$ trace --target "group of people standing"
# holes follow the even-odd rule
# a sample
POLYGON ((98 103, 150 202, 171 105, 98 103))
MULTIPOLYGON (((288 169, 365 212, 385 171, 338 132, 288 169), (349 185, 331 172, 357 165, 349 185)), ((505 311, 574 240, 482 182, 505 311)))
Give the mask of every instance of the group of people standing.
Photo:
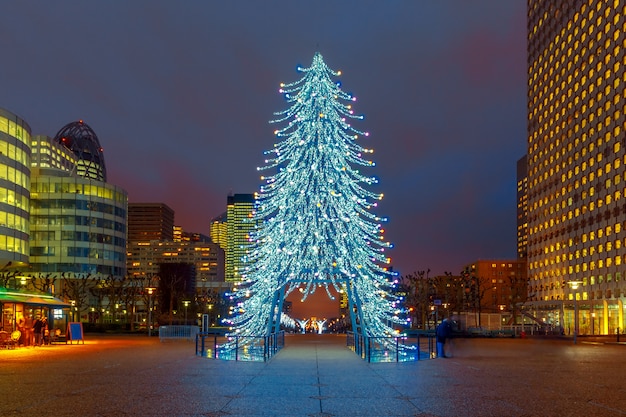
POLYGON ((17 324, 17 329, 21 332, 19 343, 22 346, 40 346, 44 344, 48 344, 48 340, 49 331, 48 320, 46 316, 41 317, 37 316, 33 322, 32 317, 30 317, 20 319, 17 324))

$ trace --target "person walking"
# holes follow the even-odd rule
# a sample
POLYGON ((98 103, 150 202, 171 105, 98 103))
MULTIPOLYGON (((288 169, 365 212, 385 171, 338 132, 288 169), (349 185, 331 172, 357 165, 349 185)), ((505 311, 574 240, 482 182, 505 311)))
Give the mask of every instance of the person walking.
POLYGON ((438 326, 436 330, 436 338, 437 352, 437 356, 442 358, 446 358, 445 350, 445 346, 446 340, 450 337, 451 333, 451 323, 446 317, 438 326))

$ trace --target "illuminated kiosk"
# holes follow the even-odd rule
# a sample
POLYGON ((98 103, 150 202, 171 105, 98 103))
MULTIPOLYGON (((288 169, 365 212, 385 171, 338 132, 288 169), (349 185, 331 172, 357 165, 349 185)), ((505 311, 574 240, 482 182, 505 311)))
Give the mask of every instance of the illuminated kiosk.
POLYGON ((277 140, 272 149, 266 152, 265 166, 257 170, 273 172, 260 178, 264 183, 257 194, 251 222, 256 225, 250 236, 251 248, 246 256, 243 278, 234 292, 232 315, 226 322, 233 329, 228 343, 220 347, 218 354, 227 359, 231 352, 244 346, 249 353, 264 343, 263 338, 279 333, 283 301, 288 294, 297 289, 303 294, 303 300, 320 288, 324 288, 330 298, 335 299, 330 290, 347 294, 356 351, 369 343, 390 343, 397 334, 393 326, 404 324, 400 297, 393 294, 395 275, 388 266, 390 259, 385 252, 392 245, 384 240, 382 224, 387 220, 369 212, 383 196, 364 188, 377 183, 377 178, 362 175, 359 169, 373 167, 375 162, 365 159, 373 150, 357 145, 357 139, 369 136, 349 124, 364 117, 353 113, 352 104, 357 99, 340 88, 340 83, 331 79, 341 74, 328 68, 318 52, 309 68, 297 68, 305 75, 297 82, 281 85, 280 91, 291 106, 276 114, 277 118, 270 123, 286 125, 274 131, 277 140))

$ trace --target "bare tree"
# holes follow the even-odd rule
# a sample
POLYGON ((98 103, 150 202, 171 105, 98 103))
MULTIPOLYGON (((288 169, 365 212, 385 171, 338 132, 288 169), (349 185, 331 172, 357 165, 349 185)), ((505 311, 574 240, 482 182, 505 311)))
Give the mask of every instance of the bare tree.
POLYGON ((48 274, 41 275, 34 277, 31 276, 28 282, 27 287, 34 289, 34 290, 46 293, 52 293, 55 283, 59 276, 53 273, 46 273, 48 274))
POLYGON ((417 271, 410 274, 401 276, 399 284, 399 291, 403 293, 405 297, 405 306, 409 311, 413 325, 424 328, 427 324, 430 311, 431 298, 431 281, 429 275, 430 269, 417 271))
POLYGON ((62 272, 61 277, 62 286, 61 295, 72 301, 76 312, 77 312, 79 321, 81 321, 83 310, 85 310, 88 304, 88 299, 90 295, 90 291, 97 283, 96 279, 92 278, 90 274, 80 275, 72 277, 67 277, 62 272))
POLYGON ((170 326, 173 322, 173 314, 175 307, 178 308, 181 297, 185 295, 192 298, 194 290, 191 281, 195 273, 193 264, 184 263, 164 263, 159 265, 160 272, 159 273, 160 278, 159 285, 159 297, 162 314, 167 314, 167 319, 170 326), (164 309, 167 305, 167 310, 164 309))

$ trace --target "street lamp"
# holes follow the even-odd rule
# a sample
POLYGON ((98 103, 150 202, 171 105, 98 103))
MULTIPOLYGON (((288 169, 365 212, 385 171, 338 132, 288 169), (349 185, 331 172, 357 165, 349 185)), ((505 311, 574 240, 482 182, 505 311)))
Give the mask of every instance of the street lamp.
POLYGON ((148 293, 149 297, 149 301, 148 306, 149 310, 148 315, 148 334, 149 338, 151 336, 152 320, 152 296, 156 288, 152 287, 147 287, 146 289, 148 293))
MULTIPOLYGON (((573 295, 574 301, 574 344, 578 343, 577 342, 577 337, 579 329, 578 328, 578 307, 577 294, 575 291, 573 295)), ((576 291, 582 283, 582 281, 568 281, 568 284, 572 290, 576 291)))
POLYGON ((190 303, 190 301, 187 300, 183 301, 183 302, 185 309, 185 325, 187 325, 187 309, 190 303))

